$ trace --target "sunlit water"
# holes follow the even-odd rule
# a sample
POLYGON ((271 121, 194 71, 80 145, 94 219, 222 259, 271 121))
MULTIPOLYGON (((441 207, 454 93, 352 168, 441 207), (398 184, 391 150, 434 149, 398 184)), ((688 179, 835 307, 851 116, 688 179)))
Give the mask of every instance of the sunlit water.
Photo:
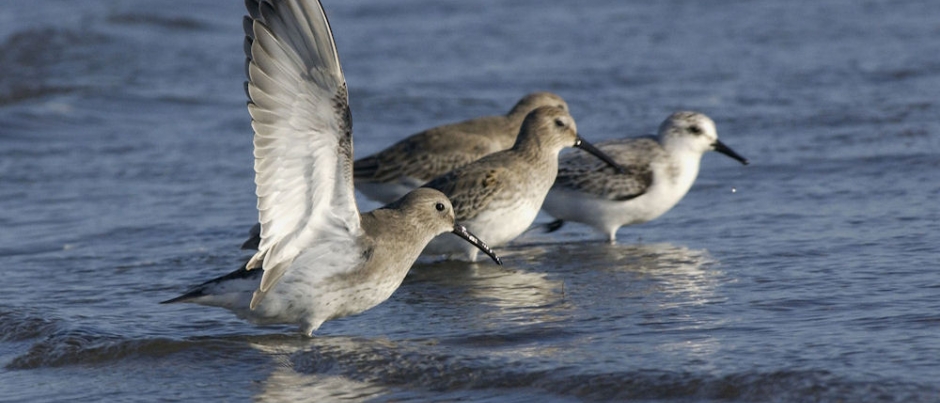
POLYGON ((248 255, 237 248, 256 217, 248 117, 243 90, 242 2, 6 1, 0 20, 0 401, 228 401, 431 400, 504 401, 940 401, 940 208, 940 19, 940 3, 929 1, 591 1, 337 1, 326 2, 351 92, 357 155, 366 155, 422 128, 475 116, 505 112, 525 92, 551 90, 567 99, 582 135, 591 140, 650 133, 676 109, 696 109, 713 116, 723 141, 753 162, 746 168, 719 154, 708 154, 694 188, 678 206, 654 223, 621 229, 617 246, 593 241, 589 230, 573 225, 550 235, 531 233, 501 253, 506 265, 418 264, 390 300, 364 314, 326 323, 312 340, 298 335, 292 327, 253 327, 225 311, 202 307, 156 305, 198 282, 229 271, 248 255))

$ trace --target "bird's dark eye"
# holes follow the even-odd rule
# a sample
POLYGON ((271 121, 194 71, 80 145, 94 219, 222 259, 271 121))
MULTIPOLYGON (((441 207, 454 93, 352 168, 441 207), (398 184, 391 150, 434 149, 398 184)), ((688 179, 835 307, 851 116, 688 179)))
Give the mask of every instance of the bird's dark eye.
POLYGON ((697 135, 703 134, 702 133, 703 131, 700 126, 696 125, 693 125, 689 127, 689 131, 694 134, 697 135))
POLYGON ((446 207, 445 206, 443 203, 439 202, 435 204, 435 209, 438 211, 444 211, 446 207))
POLYGON ((556 127, 563 128, 566 126, 566 125, 563 119, 559 118, 556 118, 554 122, 556 126, 556 127))

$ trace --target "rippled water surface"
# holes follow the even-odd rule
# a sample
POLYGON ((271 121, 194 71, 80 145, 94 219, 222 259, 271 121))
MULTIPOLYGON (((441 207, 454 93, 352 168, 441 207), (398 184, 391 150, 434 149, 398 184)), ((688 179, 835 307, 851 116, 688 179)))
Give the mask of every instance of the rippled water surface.
MULTIPOLYGON (((753 162, 746 168, 719 154, 706 154, 698 181, 684 201, 657 221, 620 230, 618 246, 595 241, 588 229, 573 225, 556 234, 530 234, 500 251, 506 266, 418 263, 392 298, 369 312, 325 324, 311 340, 287 327, 254 327, 217 308, 157 305, 197 282, 228 272, 248 255, 238 248, 255 216, 250 127, 243 93, 241 1, 11 1, 0 10, 0 395, 7 401, 433 401, 755 401, 908 402, 940 400, 940 208, 940 19, 940 3, 929 1, 590 1, 326 1, 351 93, 357 155, 367 155, 424 128, 480 115, 504 113, 525 92, 548 89, 567 99, 582 135, 592 141, 651 133, 668 114, 679 109, 701 110, 714 118, 723 141, 753 162)), ((378 206, 361 199, 364 210, 378 206)))

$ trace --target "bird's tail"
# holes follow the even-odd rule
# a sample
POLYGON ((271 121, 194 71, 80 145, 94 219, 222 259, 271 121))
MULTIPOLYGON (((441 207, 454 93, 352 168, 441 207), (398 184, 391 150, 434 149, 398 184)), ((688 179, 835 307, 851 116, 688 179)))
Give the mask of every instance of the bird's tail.
POLYGON ((216 306, 228 306, 236 304, 238 300, 246 298, 250 299, 251 293, 257 288, 263 273, 262 269, 247 270, 244 263, 240 268, 228 274, 208 281, 194 287, 181 296, 159 302, 165 304, 185 302, 216 306))

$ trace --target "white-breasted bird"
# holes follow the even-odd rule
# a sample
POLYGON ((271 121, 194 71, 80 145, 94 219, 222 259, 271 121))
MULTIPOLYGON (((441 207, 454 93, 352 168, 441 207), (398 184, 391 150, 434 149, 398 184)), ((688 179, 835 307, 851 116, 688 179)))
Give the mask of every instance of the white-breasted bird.
POLYGON ((616 242, 616 231, 622 226, 644 223, 659 217, 679 202, 690 189, 697 176, 702 156, 709 151, 717 151, 747 165, 748 161, 719 141, 714 121, 702 113, 685 111, 672 114, 660 125, 658 135, 614 140, 598 143, 597 147, 619 163, 627 172, 619 173, 582 152, 576 151, 561 158, 557 178, 542 208, 557 220, 545 225, 549 231, 557 230, 567 221, 583 223, 605 235, 610 242, 616 242))

